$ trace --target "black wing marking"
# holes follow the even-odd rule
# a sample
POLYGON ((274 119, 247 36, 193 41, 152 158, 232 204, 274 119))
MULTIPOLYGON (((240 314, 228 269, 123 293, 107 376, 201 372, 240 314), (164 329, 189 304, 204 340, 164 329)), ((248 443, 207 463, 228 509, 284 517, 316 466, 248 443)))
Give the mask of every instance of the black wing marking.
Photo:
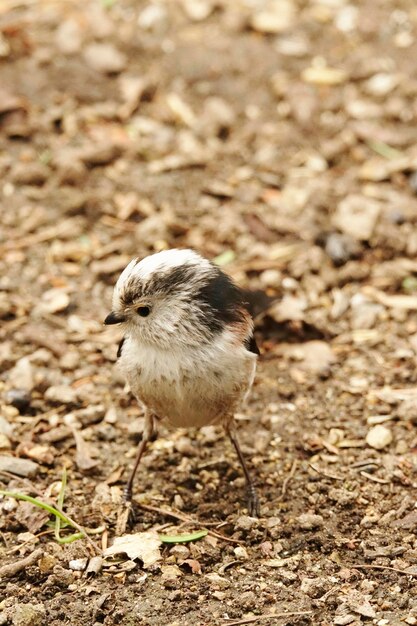
POLYGON ((123 337, 119 343, 117 353, 117 358, 121 358, 120 357, 122 353, 122 348, 125 341, 125 337, 123 337))
POLYGON ((252 333, 245 341, 245 346, 247 350, 257 355, 261 355, 254 336, 252 333))

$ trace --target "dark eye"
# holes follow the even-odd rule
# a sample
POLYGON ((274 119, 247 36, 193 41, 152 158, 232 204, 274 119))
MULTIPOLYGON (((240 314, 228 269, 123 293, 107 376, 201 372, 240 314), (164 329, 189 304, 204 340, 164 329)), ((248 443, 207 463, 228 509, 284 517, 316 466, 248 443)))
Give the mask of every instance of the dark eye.
POLYGON ((140 306, 142 307, 138 307, 137 312, 139 316, 143 317, 147 317, 150 313, 150 307, 146 306, 140 306))

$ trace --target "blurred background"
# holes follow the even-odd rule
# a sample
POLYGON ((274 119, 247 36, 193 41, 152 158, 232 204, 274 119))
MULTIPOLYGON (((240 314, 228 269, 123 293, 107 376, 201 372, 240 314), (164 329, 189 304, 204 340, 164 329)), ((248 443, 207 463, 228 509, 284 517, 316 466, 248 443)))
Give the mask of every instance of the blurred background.
MULTIPOLYGON (((193 247, 223 267, 241 285, 255 291, 256 336, 263 354, 250 406, 242 411, 242 438, 260 485, 265 516, 273 521, 262 527, 271 546, 254 556, 254 568, 235 576, 236 591, 248 593, 248 581, 257 580, 262 559, 281 554, 273 541, 282 538, 281 550, 327 523, 320 538, 297 563, 307 573, 312 563, 327 576, 337 575, 339 559, 379 558, 377 563, 405 568, 415 562, 417 545, 410 533, 413 502, 407 491, 415 483, 417 402, 416 381, 417 325, 417 70, 417 8, 413 0, 0 0, 0 397, 0 469, 16 472, 15 460, 35 462, 22 471, 46 488, 66 464, 73 489, 72 506, 77 519, 91 525, 111 516, 110 484, 120 488, 142 426, 141 411, 124 390, 114 366, 119 331, 102 327, 117 276, 131 258, 173 247, 193 247), (348 549, 322 537, 342 528, 355 539, 348 549), (329 561, 320 550, 326 541, 334 558, 329 561), (316 520, 299 521, 306 509, 316 520)), ((180 431, 164 435, 152 448, 139 482, 156 499, 209 520, 221 513, 235 520, 243 485, 231 452, 217 430, 207 429, 195 435, 180 431), (237 484, 238 492, 228 490, 227 483, 237 484)), ((270 584, 283 599, 311 607, 311 599, 329 589, 330 581, 300 587, 300 575, 268 569, 270 584)), ((353 618, 399 615, 396 600, 382 578, 369 589, 372 605, 353 618)), ((17 508, 3 528, 12 544, 18 530, 40 531, 17 508)), ((266 590, 244 603, 230 596, 233 616, 269 605, 266 590)), ((416 624, 417 608, 410 595, 401 615, 416 624)), ((201 559, 207 566, 224 556, 219 551, 201 559)), ((216 612, 221 601, 203 588, 216 612)), ((251 529, 235 526, 241 538, 251 529)), ((337 605, 327 608, 331 624, 337 605)))

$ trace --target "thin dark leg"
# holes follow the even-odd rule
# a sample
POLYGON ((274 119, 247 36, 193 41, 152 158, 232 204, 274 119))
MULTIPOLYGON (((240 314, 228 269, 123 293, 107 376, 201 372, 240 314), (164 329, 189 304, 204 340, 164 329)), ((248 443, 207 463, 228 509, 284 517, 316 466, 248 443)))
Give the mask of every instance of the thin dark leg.
POLYGON ((233 420, 226 426, 226 430, 234 446, 243 470, 246 481, 248 511, 250 516, 255 517, 260 516, 260 506, 258 497, 255 486, 251 478, 243 455, 240 446, 234 421, 233 420))
POLYGON ((132 469, 124 490, 124 499, 126 503, 130 503, 132 499, 133 489, 133 485, 135 477, 139 464, 144 453, 148 443, 153 435, 154 429, 154 419, 151 413, 145 412, 145 421, 144 430, 142 435, 142 439, 139 445, 133 468, 132 469))

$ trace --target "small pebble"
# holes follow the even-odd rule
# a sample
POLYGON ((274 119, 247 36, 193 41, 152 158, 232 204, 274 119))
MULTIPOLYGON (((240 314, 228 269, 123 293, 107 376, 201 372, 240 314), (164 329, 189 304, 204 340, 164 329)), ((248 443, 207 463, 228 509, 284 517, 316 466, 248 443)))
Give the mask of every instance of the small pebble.
POLYGON ((249 531, 258 524, 258 519, 253 517, 247 516, 241 516, 236 520, 235 525, 235 529, 240 530, 249 531))
POLYGON ((275 34, 280 33, 290 28, 293 23, 295 15, 295 10, 293 4, 287 1, 280 0, 276 5, 272 4, 264 10, 255 10, 250 20, 251 27, 256 31, 266 34, 275 34))
POLYGON ((88 65, 95 71, 103 73, 118 73, 125 69, 127 62, 126 55, 111 44, 101 43, 92 43, 85 47, 84 57, 88 65))
POLYGON ((11 447, 11 443, 9 438, 5 434, 0 432, 0 449, 4 450, 6 449, 10 449, 11 447))
POLYGON ((325 85, 329 86, 343 84, 348 78, 347 73, 343 70, 326 66, 320 67, 311 66, 311 67, 305 69, 302 73, 302 78, 305 82, 317 85, 325 85))
POLYGON ((22 413, 29 407, 31 400, 31 396, 30 392, 25 389, 9 389, 5 395, 7 403, 13 406, 17 409, 22 413))
POLYGON ((70 561, 69 562, 69 569, 73 570, 74 571, 83 571, 85 570, 87 566, 88 560, 87 558, 80 558, 78 559, 74 559, 70 561))
POLYGON ((249 557, 246 548, 245 548, 242 546, 236 546, 238 547, 234 548, 234 553, 236 557, 243 560, 247 560, 249 557))
POLYGON ((322 515, 306 513, 302 514, 298 517, 298 523, 299 527, 305 530, 310 530, 323 527, 324 521, 322 515))
POLYGON ((33 389, 34 383, 34 378, 33 367, 28 357, 23 357, 17 361, 15 365, 8 373, 8 383, 12 388, 21 390, 22 389, 29 391, 33 389))
POLYGON ((11 174, 12 181, 17 184, 26 185, 40 186, 44 184, 50 174, 49 168, 45 164, 33 162, 35 163, 17 163, 11 174))
POLYGON ((367 444, 374 449, 381 450, 386 447, 392 442, 393 438, 391 431, 385 426, 381 425, 376 425, 368 431, 366 438, 367 444))
POLYGON ((46 553, 39 561, 38 565, 40 570, 43 574, 51 572, 55 566, 57 562, 57 558, 54 556, 50 554, 46 553))
POLYGON ((44 626, 45 622, 46 614, 45 608, 43 604, 21 603, 17 603, 12 607, 9 608, 7 612, 13 626, 44 626))
POLYGON ((12 437, 13 435, 13 426, 8 422, 6 418, 0 415, 0 433, 5 435, 8 437, 12 437))
POLYGON ((264 287, 268 287, 279 288, 282 278, 282 273, 278 270, 271 269, 263 271, 260 277, 260 281, 264 287))
POLYGON ((166 587, 175 587, 177 579, 184 575, 177 565, 166 565, 161 567, 161 580, 162 584, 166 587))
POLYGON ((45 393, 45 399, 51 402, 61 404, 70 404, 75 403, 77 399, 77 395, 75 391, 70 387, 66 385, 56 385, 48 388, 45 393))
POLYGON ((103 558, 100 556, 95 556, 90 559, 86 570, 86 575, 89 576, 98 574, 101 570, 103 565, 103 558))
POLYGON ((212 572, 205 575, 204 578, 209 581, 210 585, 211 586, 215 589, 222 590, 222 589, 226 589, 230 587, 231 583, 227 578, 223 577, 218 574, 214 572, 212 572))
POLYGON ((348 260, 358 255, 360 247, 357 241, 348 235, 334 232, 335 233, 330 233, 326 239, 325 248, 325 252, 331 259, 336 266, 344 265, 348 260))
POLYGON ((347 615, 342 615, 334 617, 333 623, 337 626, 346 626, 356 620, 356 616, 352 614, 345 614, 347 615))
POLYGON ((11 456, 5 455, 0 455, 0 470, 3 471, 9 472, 16 475, 29 478, 33 477, 37 474, 38 468, 38 464, 30 460, 26 459, 22 459, 11 456))

